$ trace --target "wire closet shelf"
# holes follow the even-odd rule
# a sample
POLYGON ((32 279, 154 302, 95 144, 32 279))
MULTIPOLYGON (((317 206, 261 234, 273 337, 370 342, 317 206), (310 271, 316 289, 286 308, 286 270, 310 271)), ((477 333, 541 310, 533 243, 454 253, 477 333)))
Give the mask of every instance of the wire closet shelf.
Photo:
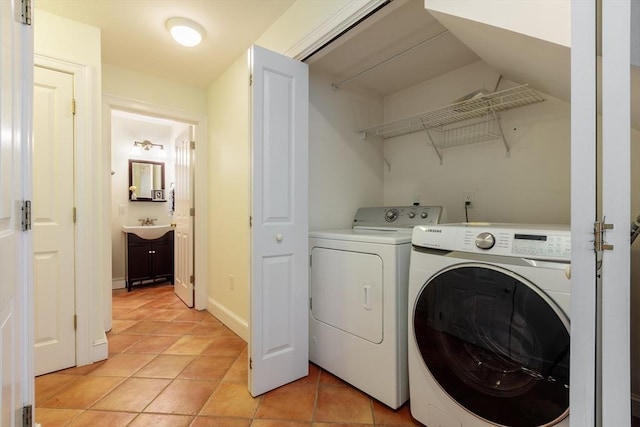
POLYGON ((544 101, 543 97, 526 84, 476 97, 415 115, 388 122, 369 128, 360 131, 364 139, 375 137, 381 137, 387 139, 420 131, 432 131, 442 136, 432 143, 444 148, 498 138, 502 135, 500 127, 498 113, 510 109, 544 101), (470 121, 481 118, 480 120, 470 121))

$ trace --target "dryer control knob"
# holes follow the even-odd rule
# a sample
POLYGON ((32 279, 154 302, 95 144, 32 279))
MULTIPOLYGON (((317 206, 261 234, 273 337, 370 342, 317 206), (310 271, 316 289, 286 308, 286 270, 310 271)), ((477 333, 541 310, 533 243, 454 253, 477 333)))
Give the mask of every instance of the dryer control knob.
POLYGON ((482 232, 476 236, 475 243, 475 244, 478 248, 487 250, 492 248, 494 246, 495 242, 495 237, 490 233, 486 232, 482 232))
POLYGON ((388 222, 392 222, 396 220, 398 218, 399 212, 397 209, 391 209, 385 212, 385 220, 388 222))
POLYGON ((416 212, 409 212, 408 215, 409 218, 414 218, 416 214, 414 213, 416 212))
POLYGON ((427 218, 428 214, 427 212, 423 211, 420 215, 422 219, 423 219, 427 218))

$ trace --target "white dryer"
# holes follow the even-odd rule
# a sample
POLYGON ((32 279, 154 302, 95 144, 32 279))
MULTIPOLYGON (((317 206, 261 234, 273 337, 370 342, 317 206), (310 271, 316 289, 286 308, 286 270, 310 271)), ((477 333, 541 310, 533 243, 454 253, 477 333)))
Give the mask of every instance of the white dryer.
POLYGON ((363 208, 358 210, 353 222, 353 228, 311 232, 309 241, 310 249, 310 360, 314 363, 394 409, 402 405, 408 398, 407 339, 407 296, 412 227, 419 224, 438 224, 443 214, 442 207, 408 206, 363 208))
POLYGON ((568 226, 463 223, 416 227, 413 231, 409 291, 409 327, 408 350, 411 412, 414 418, 428 426, 471 427, 508 426, 512 427, 569 426, 570 266, 570 232, 568 226))

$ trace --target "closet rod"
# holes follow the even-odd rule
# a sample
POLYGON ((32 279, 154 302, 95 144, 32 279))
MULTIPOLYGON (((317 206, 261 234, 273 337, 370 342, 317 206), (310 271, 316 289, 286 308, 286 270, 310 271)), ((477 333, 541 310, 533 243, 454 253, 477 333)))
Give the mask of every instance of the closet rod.
POLYGON ((332 85, 333 88, 337 90, 342 86, 374 70, 379 67, 391 62, 400 57, 437 39, 449 33, 449 30, 444 30, 436 35, 413 46, 401 52, 354 75, 338 83, 332 85))

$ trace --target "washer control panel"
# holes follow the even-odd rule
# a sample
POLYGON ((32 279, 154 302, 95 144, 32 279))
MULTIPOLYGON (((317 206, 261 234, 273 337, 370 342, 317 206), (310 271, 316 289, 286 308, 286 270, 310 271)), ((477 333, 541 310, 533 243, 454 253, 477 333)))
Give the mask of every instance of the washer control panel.
POLYGON ((444 209, 439 206, 392 206, 390 207, 368 207, 358 209, 354 218, 353 223, 353 228, 366 228, 370 227, 377 228, 410 228, 418 225, 433 224, 437 224, 443 221, 444 213, 444 209))
POLYGON ((569 226, 557 225, 505 224, 469 223, 460 224, 444 224, 429 226, 419 226, 414 229, 412 239, 413 245, 422 247, 453 251, 459 251, 506 256, 516 256, 524 258, 570 260, 571 256, 571 239, 569 226))

